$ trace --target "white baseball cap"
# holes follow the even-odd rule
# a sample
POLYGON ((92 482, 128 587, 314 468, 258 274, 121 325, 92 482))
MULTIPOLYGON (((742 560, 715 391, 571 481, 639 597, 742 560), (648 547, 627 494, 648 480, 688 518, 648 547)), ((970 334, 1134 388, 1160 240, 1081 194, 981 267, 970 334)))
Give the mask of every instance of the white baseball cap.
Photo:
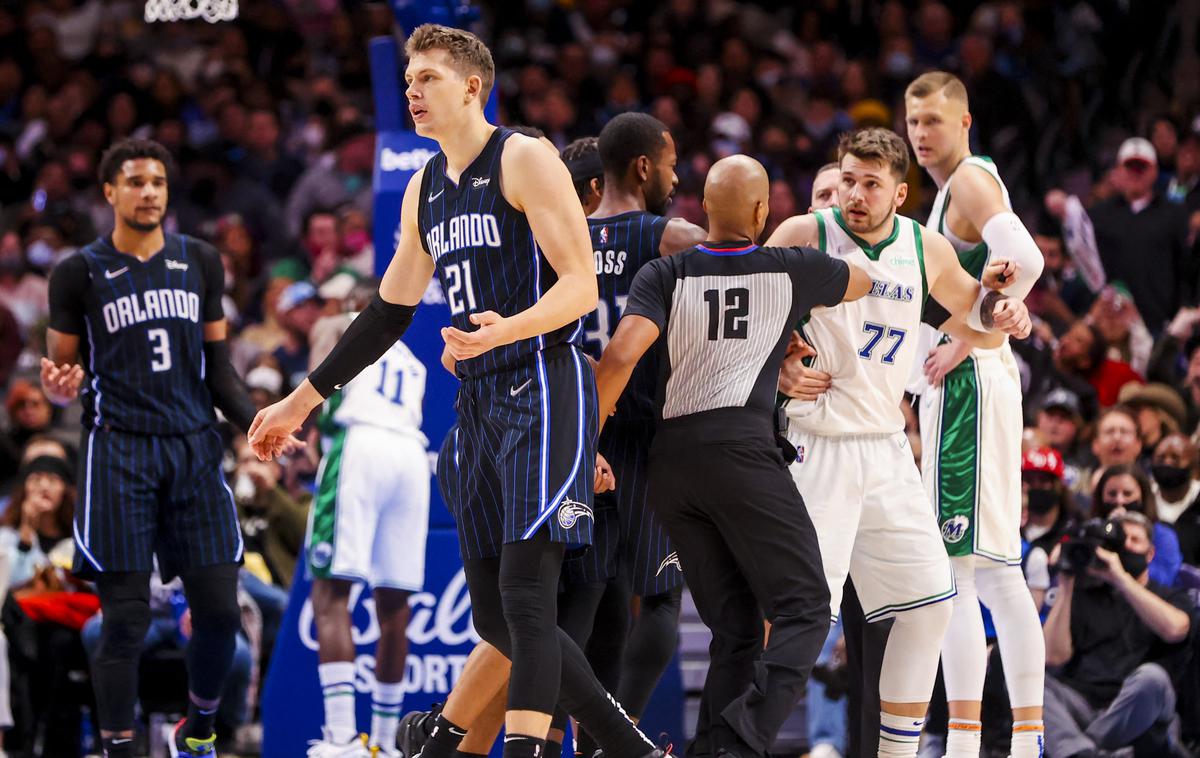
POLYGON ((1157 155, 1153 146, 1148 140, 1138 137, 1133 137, 1125 140, 1121 145, 1117 154, 1117 164, 1121 165, 1134 160, 1148 163, 1152 165, 1157 165, 1157 155))

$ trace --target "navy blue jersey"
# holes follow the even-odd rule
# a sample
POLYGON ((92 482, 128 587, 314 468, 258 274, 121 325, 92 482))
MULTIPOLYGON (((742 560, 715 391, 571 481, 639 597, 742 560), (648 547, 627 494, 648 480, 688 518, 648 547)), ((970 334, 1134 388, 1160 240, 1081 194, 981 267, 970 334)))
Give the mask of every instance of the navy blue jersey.
MULTIPOLYGON (((669 219, 644 211, 632 211, 609 217, 588 219, 595 260, 599 292, 598 307, 584 319, 584 347, 597 361, 610 340, 624 311, 634 277, 644 264, 660 256, 660 244, 669 219)), ((639 363, 617 405, 614 421, 653 419, 656 415, 657 350, 649 350, 639 363)))
POLYGON ((145 261, 114 249, 110 239, 100 238, 64 261, 53 272, 50 284, 51 328, 80 337, 80 361, 87 374, 81 393, 84 425, 90 429, 104 427, 141 434, 166 435, 190 433, 210 426, 215 420, 212 397, 205 382, 204 323, 222 318, 221 300, 224 277, 218 252, 206 243, 182 235, 166 234, 163 249, 145 261))
MULTIPOLYGON (((469 321, 470 314, 490 310, 508 318, 533 306, 557 280, 556 273, 543 256, 525 216, 510 205, 501 192, 501 155, 505 141, 515 132, 503 127, 497 127, 480 153, 454 184, 446 175, 446 155, 439 151, 425 166, 419 200, 418 225, 424 250, 433 258, 451 314, 452 326, 467 332, 479 328, 469 321)), ((562 343, 578 343, 583 329, 578 320, 549 333, 495 348, 480 356, 456 362, 459 377, 475 377, 524 364, 529 357, 544 349, 562 343)))

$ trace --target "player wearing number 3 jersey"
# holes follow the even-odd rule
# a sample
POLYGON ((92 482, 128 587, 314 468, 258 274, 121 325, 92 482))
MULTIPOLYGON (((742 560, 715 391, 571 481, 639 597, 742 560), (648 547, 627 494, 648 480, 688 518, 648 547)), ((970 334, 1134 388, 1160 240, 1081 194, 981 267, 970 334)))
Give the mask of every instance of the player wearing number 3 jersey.
POLYGON ((124 140, 105 153, 99 169, 106 199, 114 210, 115 230, 62 262, 51 274, 48 359, 43 359, 42 382, 48 396, 62 405, 82 390, 83 420, 80 503, 75 516, 76 572, 95 579, 104 619, 93 667, 99 722, 106 756, 130 756, 139 653, 150 622, 149 579, 156 560, 164 580, 182 576, 195 630, 188 646, 190 715, 177 731, 172 755, 207 756, 214 753, 213 717, 233 655, 240 619, 236 596, 237 567, 243 548, 236 508, 221 470, 223 443, 217 431, 214 404, 239 428, 248 429, 255 410, 230 363, 222 308, 223 268, 217 250, 199 240, 162 231, 171 156, 160 144, 144 140, 124 140))
MULTIPOLYGON (((872 128, 845 135, 839 145, 839 207, 785 221, 769 240, 768 245, 810 245, 866 270, 873 282, 868 296, 856 302, 815 309, 800 331, 817 352, 813 366, 831 375, 831 389, 814 401, 788 400, 789 438, 799 455, 791 470, 817 530, 834 610, 848 573, 854 579, 868 622, 896 615, 882 666, 880 755, 914 756, 951 608, 942 602, 955 594, 954 579, 930 505, 908 446, 900 405, 915 353, 915 338, 928 294, 963 319, 945 327, 981 344, 1000 344, 1006 333, 1028 334, 1029 322, 1024 306, 984 287, 960 268, 947 240, 895 212, 906 198, 907 145, 894 131, 872 128)), ((1003 262, 983 282, 997 284, 1003 262)))

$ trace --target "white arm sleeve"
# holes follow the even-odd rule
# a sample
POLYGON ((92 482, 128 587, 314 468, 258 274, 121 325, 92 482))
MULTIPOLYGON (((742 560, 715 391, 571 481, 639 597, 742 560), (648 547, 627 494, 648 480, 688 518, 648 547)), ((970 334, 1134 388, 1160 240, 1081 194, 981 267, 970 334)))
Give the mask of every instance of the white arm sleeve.
POLYGON ((1003 292, 1010 297, 1021 299, 1026 297, 1044 269, 1044 259, 1040 250, 1020 219, 1016 214, 1006 211, 993 216, 985 223, 981 233, 991 252, 993 257, 1006 258, 1014 261, 1019 267, 1016 280, 1003 288, 1003 292))

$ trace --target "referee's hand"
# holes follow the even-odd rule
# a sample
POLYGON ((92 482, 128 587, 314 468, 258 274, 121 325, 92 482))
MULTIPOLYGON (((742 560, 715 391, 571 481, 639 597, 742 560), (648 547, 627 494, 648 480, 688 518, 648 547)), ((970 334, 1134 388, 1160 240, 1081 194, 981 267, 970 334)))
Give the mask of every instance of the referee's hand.
POLYGON ((59 366, 44 356, 41 360, 40 377, 42 388, 50 401, 56 405, 63 406, 68 405, 77 397, 84 378, 84 372, 80 365, 63 364, 59 366))

